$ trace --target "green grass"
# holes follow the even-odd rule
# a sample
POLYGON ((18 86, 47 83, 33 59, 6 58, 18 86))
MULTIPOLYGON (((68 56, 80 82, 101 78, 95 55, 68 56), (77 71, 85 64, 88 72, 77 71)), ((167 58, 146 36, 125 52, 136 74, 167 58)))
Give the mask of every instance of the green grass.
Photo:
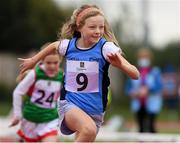
POLYGON ((180 134, 180 129, 176 129, 170 130, 169 129, 167 130, 163 129, 159 129, 158 131, 159 133, 170 134, 168 133, 173 134, 180 134))
MULTIPOLYGON (((127 122, 131 122, 135 123, 135 119, 134 115, 130 109, 130 107, 128 106, 122 106, 120 105, 118 106, 113 105, 109 107, 106 113, 105 120, 106 121, 112 117, 113 115, 117 115, 117 114, 121 116, 122 118, 123 116, 124 121, 127 122)), ((180 121, 180 112, 177 110, 180 110, 180 109, 172 110, 168 110, 167 108, 163 108, 161 112, 158 114, 157 118, 157 122, 165 122, 169 123, 176 122, 176 123, 180 121)), ((163 133, 167 133, 178 134, 180 133, 180 129, 179 126, 177 127, 173 127, 167 128, 169 127, 165 128, 167 127, 158 128, 158 132, 163 133)), ((165 125, 166 127, 166 124, 165 125)))
MULTIPOLYGON (((131 111, 129 106, 124 106, 118 105, 120 106, 114 105, 111 106, 110 104, 110 107, 107 109, 106 114, 106 119, 109 119, 112 115, 116 115, 116 114, 120 115, 126 120, 134 120, 134 115, 132 111, 131 111)), ((180 109, 173 110, 169 110, 165 108, 162 108, 162 110, 158 115, 158 121, 180 121, 180 109)))
POLYGON ((179 113, 177 108, 177 110, 173 110, 163 109, 158 116, 158 120, 161 121, 180 121, 180 111, 179 113))

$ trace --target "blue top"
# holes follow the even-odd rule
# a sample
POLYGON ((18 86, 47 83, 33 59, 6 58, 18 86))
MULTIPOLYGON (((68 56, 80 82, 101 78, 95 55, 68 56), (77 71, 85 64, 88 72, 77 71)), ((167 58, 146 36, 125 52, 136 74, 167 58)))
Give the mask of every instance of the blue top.
POLYGON ((108 72, 109 64, 105 59, 102 53, 102 48, 106 41, 103 37, 92 47, 88 49, 80 49, 76 46, 77 38, 72 38, 69 43, 65 56, 66 60, 65 77, 64 83, 65 87, 63 96, 62 94, 61 96, 61 100, 67 99, 66 100, 73 103, 84 111, 89 114, 100 114, 104 112, 106 107, 107 101, 107 97, 108 87, 110 83, 108 75, 108 72))
MULTIPOLYGON (((156 113, 160 112, 162 105, 162 97, 161 93, 162 87, 162 82, 161 73, 159 69, 160 68, 155 67, 150 70, 150 71, 147 75, 145 79, 145 83, 144 83, 146 87, 147 87, 149 91, 149 95, 147 96, 147 100, 145 106, 148 112, 152 113, 156 113)), ((138 90, 140 87, 142 83, 142 79, 141 77, 137 80, 130 80, 130 78, 127 82, 126 89, 127 94, 130 94, 138 90)), ((137 111, 140 109, 140 102, 137 98, 133 98, 131 103, 131 107, 132 111, 136 112, 137 111)))

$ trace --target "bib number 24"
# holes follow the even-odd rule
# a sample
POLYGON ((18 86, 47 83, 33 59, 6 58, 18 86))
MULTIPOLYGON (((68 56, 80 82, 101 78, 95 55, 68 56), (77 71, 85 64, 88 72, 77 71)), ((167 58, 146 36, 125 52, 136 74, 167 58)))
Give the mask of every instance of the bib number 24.
POLYGON ((44 90, 38 90, 38 92, 41 96, 35 100, 35 104, 36 103, 43 105, 44 102, 47 102, 51 105, 53 102, 54 97, 55 93, 54 92, 52 93, 47 97, 44 95, 46 95, 44 90))

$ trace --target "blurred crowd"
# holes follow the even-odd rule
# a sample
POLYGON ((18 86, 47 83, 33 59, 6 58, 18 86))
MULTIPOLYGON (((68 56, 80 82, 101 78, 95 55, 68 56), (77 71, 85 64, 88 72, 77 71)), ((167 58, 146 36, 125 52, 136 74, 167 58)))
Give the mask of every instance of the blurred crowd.
POLYGON ((135 116, 135 120, 137 124, 140 133, 141 132, 146 132, 157 133, 156 124, 157 117, 163 107, 164 108, 172 110, 177 110, 179 105, 180 85, 178 79, 178 75, 175 69, 172 64, 168 64, 162 69, 156 66, 152 65, 153 62, 152 62, 155 57, 153 57, 152 53, 149 49, 145 48, 147 49, 140 49, 137 54, 137 66, 140 72, 140 79, 136 80, 128 79, 127 83, 126 84, 126 91, 127 95, 129 95, 131 99, 131 109, 135 116))

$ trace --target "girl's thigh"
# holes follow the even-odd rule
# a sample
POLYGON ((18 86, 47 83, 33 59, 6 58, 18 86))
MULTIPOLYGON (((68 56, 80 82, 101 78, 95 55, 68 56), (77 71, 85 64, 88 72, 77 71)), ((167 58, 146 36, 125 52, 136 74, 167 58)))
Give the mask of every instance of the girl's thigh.
POLYGON ((71 130, 76 132, 76 131, 80 132, 84 129, 86 128, 91 130, 95 130, 96 132, 97 128, 96 125, 92 118, 87 114, 85 112, 78 108, 73 108, 71 109, 67 112, 65 114, 65 118, 64 116, 65 122, 66 124, 69 129, 71 129, 71 130))

